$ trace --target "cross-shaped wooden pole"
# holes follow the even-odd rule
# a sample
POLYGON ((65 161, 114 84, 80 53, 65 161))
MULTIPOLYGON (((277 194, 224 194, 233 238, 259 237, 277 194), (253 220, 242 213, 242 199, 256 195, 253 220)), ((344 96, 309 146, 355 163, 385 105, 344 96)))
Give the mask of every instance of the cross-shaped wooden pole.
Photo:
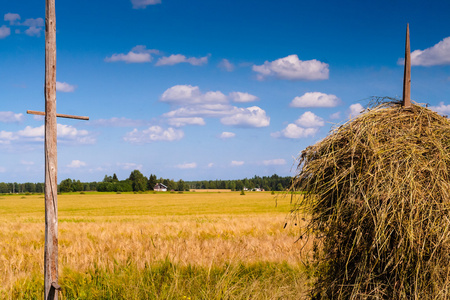
POLYGON ((45 115, 45 231, 44 268, 45 300, 57 300, 60 287, 58 283, 58 222, 57 215, 58 211, 57 206, 57 116, 61 117, 81 119, 88 119, 90 118, 65 115, 58 115, 56 112, 56 28, 55 5, 55 0, 46 0, 45 52, 45 112, 26 111, 27 113, 45 115))
POLYGON ((412 107, 411 106, 410 92, 411 86, 411 66, 410 47, 410 43, 409 24, 407 24, 406 37, 405 52, 404 71, 403 92, 403 97, 402 106, 406 108, 412 107))

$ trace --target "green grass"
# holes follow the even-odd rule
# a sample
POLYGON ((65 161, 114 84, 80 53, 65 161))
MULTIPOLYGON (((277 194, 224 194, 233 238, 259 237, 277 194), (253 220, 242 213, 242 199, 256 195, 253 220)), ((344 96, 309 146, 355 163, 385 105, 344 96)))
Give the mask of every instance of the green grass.
MULTIPOLYGON (((248 265, 240 264, 207 267, 189 266, 180 266, 165 260, 139 270, 130 260, 126 265, 117 265, 111 270, 97 268, 84 273, 80 273, 69 269, 64 270, 64 277, 59 280, 62 290, 60 294, 62 299, 181 299, 300 299, 304 294, 304 279, 299 268, 295 268, 285 263, 278 264, 272 263, 257 263, 248 265)), ((43 299, 43 280, 41 274, 35 274, 31 279, 17 283, 12 292, 12 299, 43 299)))

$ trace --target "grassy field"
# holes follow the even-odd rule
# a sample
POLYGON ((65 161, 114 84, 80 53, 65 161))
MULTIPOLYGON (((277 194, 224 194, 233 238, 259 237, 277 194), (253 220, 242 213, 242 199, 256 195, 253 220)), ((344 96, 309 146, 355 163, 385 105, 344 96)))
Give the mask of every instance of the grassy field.
MULTIPOLYGON (((215 192, 120 194, 90 193, 64 194, 59 196, 59 268, 62 299, 298 299, 303 297, 306 289, 306 280, 303 274, 299 254, 301 244, 295 243, 297 232, 295 227, 283 228, 289 208, 289 198, 276 197, 269 192, 249 192, 242 196, 239 192, 215 192)), ((44 195, 0 195, 0 299, 43 299, 44 195)))

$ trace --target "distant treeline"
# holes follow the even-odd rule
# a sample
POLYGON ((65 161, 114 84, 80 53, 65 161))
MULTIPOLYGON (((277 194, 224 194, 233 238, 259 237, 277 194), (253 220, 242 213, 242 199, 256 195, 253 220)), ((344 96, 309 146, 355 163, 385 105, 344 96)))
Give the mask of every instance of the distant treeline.
MULTIPOLYGON (((58 191, 63 193, 67 192, 95 191, 104 192, 115 192, 152 191, 157 182, 166 185, 168 191, 187 191, 191 189, 225 189, 238 190, 259 188, 268 191, 281 191, 289 187, 291 181, 291 177, 281 177, 275 174, 269 177, 267 176, 260 177, 255 175, 252 179, 230 180, 214 180, 192 181, 186 181, 180 180, 176 182, 171 179, 158 178, 153 173, 147 178, 138 170, 134 170, 126 180, 119 180, 115 173, 111 176, 105 175, 103 181, 99 182, 81 182, 80 180, 70 179, 62 180, 58 187, 58 191)), ((44 183, 8 183, 0 182, 0 193, 44 193, 44 183)))

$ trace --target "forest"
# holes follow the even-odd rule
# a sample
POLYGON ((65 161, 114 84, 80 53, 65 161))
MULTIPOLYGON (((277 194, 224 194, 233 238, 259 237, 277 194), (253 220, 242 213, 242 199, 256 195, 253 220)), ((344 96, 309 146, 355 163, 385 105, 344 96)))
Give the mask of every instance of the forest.
MULTIPOLYGON (((216 180, 184 181, 181 179, 177 181, 170 179, 159 178, 154 174, 150 174, 148 178, 138 170, 133 170, 128 178, 120 180, 115 173, 111 176, 105 175, 102 181, 84 182, 69 178, 62 180, 58 186, 58 192, 62 193, 87 191, 110 192, 137 192, 152 191, 154 186, 159 182, 167 186, 168 191, 188 191, 192 189, 228 189, 235 191, 246 189, 250 190, 258 188, 267 191, 282 191, 289 187, 292 179, 290 176, 282 177, 275 174, 271 176, 265 176, 261 177, 256 175, 252 178, 247 178, 236 180, 216 180)), ((33 182, 19 183, 15 182, 11 183, 0 182, 0 193, 4 194, 15 193, 44 193, 44 183, 31 183, 33 182)))

